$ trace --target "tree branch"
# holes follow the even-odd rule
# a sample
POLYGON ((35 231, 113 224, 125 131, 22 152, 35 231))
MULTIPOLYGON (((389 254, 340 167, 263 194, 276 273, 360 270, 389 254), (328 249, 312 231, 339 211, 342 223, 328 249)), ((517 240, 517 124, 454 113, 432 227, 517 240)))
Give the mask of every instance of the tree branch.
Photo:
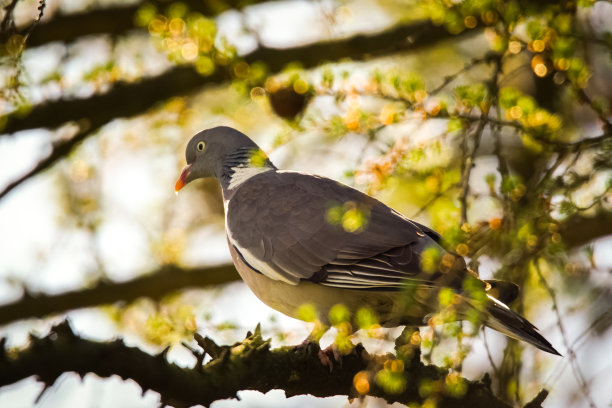
POLYGON ((467 222, 467 198, 469 193, 471 172, 475 164, 476 153, 479 147, 484 128, 487 123, 486 114, 482 113, 481 118, 474 133, 471 151, 468 154, 467 147, 467 141, 468 135, 464 134, 464 140, 463 145, 465 148, 463 152, 461 187, 461 191, 459 199, 461 210, 460 226, 467 222))
POLYGON ((603 211, 593 216, 589 216, 581 214, 574 215, 562 222, 560 231, 563 241, 568 247, 573 248, 581 246, 601 237, 607 236, 612 234, 612 213, 603 211))
POLYGON ((85 129, 81 129, 71 138, 54 143, 50 154, 36 163, 31 169, 17 178, 9 182, 0 192, 0 199, 1 199, 22 183, 42 172, 53 165, 60 159, 66 156, 82 141, 97 130, 99 126, 92 131, 87 125, 85 129))
POLYGON ((178 407, 200 404, 206 406, 217 400, 235 397, 239 390, 256 390, 264 393, 274 389, 284 389, 287 396, 310 394, 320 397, 339 395, 357 396, 353 383, 356 374, 362 372, 368 379, 369 395, 381 397, 390 402, 423 402, 427 396, 419 392, 420 385, 426 382, 440 385, 432 396, 440 407, 508 408, 509 406, 494 396, 486 382, 458 379, 466 385, 463 395, 454 397, 449 394, 447 385, 448 371, 431 365, 427 366, 421 362, 418 347, 413 349, 411 356, 404 360, 405 369, 395 371, 406 379, 404 392, 395 394, 385 393, 373 378, 373 374, 383 368, 380 356, 371 356, 361 345, 357 345, 350 354, 342 355, 331 370, 320 363, 320 349, 314 344, 270 350, 270 340, 263 339, 258 328, 244 340, 231 346, 217 346, 216 357, 202 367, 198 362, 194 368, 182 368, 167 361, 164 352, 154 357, 136 348, 127 346, 120 340, 109 342, 91 341, 75 336, 67 322, 53 328, 50 334, 43 338, 32 337, 29 347, 9 355, 4 348, 0 351, 0 387, 34 375, 48 386, 54 383, 63 372, 75 372, 81 376, 91 372, 103 377, 115 375, 136 381, 144 391, 151 389, 159 393, 163 404, 171 404, 178 407))
POLYGON ((179 66, 156 77, 149 77, 133 83, 123 82, 116 82, 109 91, 103 94, 98 94, 86 99, 63 99, 35 106, 26 116, 11 115, 3 130, 6 134, 37 128, 55 128, 69 121, 84 121, 88 124, 90 129, 95 129, 116 118, 132 116, 144 112, 156 102, 167 99, 173 96, 189 94, 199 87, 212 83, 220 83, 230 78, 222 71, 218 71, 208 77, 201 76, 190 67, 179 66))
POLYGON ((145 275, 123 283, 100 282, 94 287, 62 293, 57 295, 34 295, 27 292, 21 299, 11 303, 0 305, 0 325, 22 319, 47 316, 51 314, 64 312, 68 310, 95 306, 123 301, 127 302, 143 297, 158 299, 171 292, 190 287, 202 287, 226 283, 240 279, 232 265, 226 265, 188 269, 184 269, 172 265, 168 265, 145 275))
MULTIPOLYGON (((120 5, 112 7, 102 8, 71 14, 58 14, 48 21, 41 23, 37 29, 30 35, 28 42, 30 47, 43 45, 55 41, 70 42, 84 36, 104 34, 114 36, 126 34, 130 29, 137 29, 134 24, 134 19, 138 10, 145 2, 124 6, 120 5)), ((248 6, 264 2, 264 0, 233 0, 217 1, 185 0, 181 2, 186 4, 189 10, 199 12, 207 16, 213 16, 230 9, 241 9, 248 6)), ((160 12, 164 11, 171 3, 158 0, 146 2, 157 7, 160 12)), ((26 32, 31 26, 21 29, 22 33, 26 32)), ((0 42, 6 42, 6 38, 0 36, 0 42)))
MULTIPOLYGON (((4 15, 2 20, 0 23, 0 31, 4 37, 6 35, 12 34, 12 30, 14 29, 14 21, 13 14, 16 6, 19 0, 11 0, 9 3, 3 6, 4 11, 4 15)), ((3 42, 5 42, 3 38, 3 42)))
POLYGON ((590 408, 596 408, 595 404, 590 394, 589 385, 583 374, 577 361, 575 352, 572 348, 568 338, 559 307, 554 289, 551 287, 542 273, 542 272, 536 259, 533 264, 542 285, 548 293, 548 294, 551 299, 553 307, 557 320, 556 324, 559 329, 564 344, 566 348, 573 374, 579 386, 579 388, 590 408))

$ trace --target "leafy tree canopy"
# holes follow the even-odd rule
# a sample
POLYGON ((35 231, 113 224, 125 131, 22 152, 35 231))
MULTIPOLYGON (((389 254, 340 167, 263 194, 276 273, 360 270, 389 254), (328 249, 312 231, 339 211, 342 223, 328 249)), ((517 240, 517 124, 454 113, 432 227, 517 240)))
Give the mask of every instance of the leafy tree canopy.
MULTIPOLYGON (((0 402, 32 404, 34 400, 64 405, 57 388, 80 388, 57 380, 65 372, 131 379, 143 389, 142 406, 211 404, 246 390, 284 390, 286 396, 309 395, 307 404, 326 404, 324 397, 386 403, 400 402, 411 407, 497 406, 602 406, 609 403, 611 293, 612 176, 612 6, 609 1, 421 0, 298 2, 242 0, 94 2, 4 0, 0 28, 0 166, 3 176, 0 185, 0 332, 0 402), (364 308, 352 317, 341 303, 329 313, 334 329, 322 342, 335 342, 334 369, 321 365, 321 351, 315 344, 296 346, 316 324, 317 311, 304 304, 299 314, 311 324, 297 323, 265 308, 240 284, 225 247, 222 204, 216 183, 204 181, 175 197, 171 190, 183 162, 185 142, 197 131, 220 124, 234 126, 255 139, 279 167, 322 174, 353 185, 442 234, 443 246, 462 256, 480 277, 510 280, 522 288, 512 307, 530 318, 565 356, 557 359, 482 329, 477 313, 465 322, 456 321, 456 293, 440 291, 439 310, 420 329, 390 330, 381 328, 376 315, 364 308), (22 381, 34 375, 37 387, 22 381)), ((328 220, 356 233, 367 223, 367 211, 340 205, 330 209, 328 220)), ((121 385, 107 380, 108 406, 121 399, 121 385)), ((445 262, 435 253, 425 253, 422 267, 436 269, 445 262)), ((464 288, 478 298, 478 289, 466 281, 464 288)))

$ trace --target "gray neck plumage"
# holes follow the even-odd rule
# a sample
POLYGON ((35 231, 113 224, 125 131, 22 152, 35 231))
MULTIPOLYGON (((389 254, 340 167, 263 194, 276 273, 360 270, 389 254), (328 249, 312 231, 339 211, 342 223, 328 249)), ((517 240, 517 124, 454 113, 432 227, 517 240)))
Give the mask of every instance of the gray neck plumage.
POLYGON ((224 198, 228 199, 239 186, 252 177, 258 174, 277 169, 259 147, 247 146, 249 147, 242 147, 237 149, 226 157, 222 164, 220 181, 223 191, 224 198))

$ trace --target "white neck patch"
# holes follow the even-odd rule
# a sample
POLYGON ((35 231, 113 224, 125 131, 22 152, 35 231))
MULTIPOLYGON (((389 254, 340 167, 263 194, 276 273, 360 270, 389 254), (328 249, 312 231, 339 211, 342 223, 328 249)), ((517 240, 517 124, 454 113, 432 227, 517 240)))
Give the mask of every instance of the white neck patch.
POLYGON ((263 166, 238 166, 232 168, 233 173, 231 177, 228 185, 228 189, 231 190, 239 186, 252 177, 258 174, 273 170, 273 167, 263 166))

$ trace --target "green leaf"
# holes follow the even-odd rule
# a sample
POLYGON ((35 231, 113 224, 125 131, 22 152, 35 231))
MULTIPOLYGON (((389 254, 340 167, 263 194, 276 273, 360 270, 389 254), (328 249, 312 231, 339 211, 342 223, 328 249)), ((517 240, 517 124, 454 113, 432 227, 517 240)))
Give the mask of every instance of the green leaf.
POLYGON ((499 95, 499 100, 500 106, 504 109, 509 109, 517 105, 518 99, 522 96, 521 92, 514 88, 510 87, 505 87, 500 90, 499 95))
POLYGON ((576 205, 572 202, 568 200, 565 200, 561 202, 560 207, 560 212, 565 215, 571 215, 575 213, 578 209, 576 205))
POLYGON ((350 321, 350 313, 348 309, 345 305, 341 304, 336 304, 330 309, 329 314, 329 318, 332 325, 338 325, 350 321))

